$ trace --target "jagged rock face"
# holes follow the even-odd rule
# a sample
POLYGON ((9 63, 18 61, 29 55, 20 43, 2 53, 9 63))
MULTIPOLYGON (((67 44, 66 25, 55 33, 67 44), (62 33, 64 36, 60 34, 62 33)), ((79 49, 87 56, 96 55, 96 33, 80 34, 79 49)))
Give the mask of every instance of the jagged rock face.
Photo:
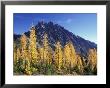
MULTIPOLYGON (((46 22, 37 22, 39 23, 35 26, 36 32, 37 41, 40 47, 41 45, 42 47, 43 37, 45 32, 48 36, 48 40, 50 45, 53 49, 53 51, 55 47, 54 47, 57 41, 61 41, 60 42, 63 48, 64 46, 68 41, 72 41, 73 44, 75 48, 75 50, 77 54, 81 54, 82 56, 87 57, 87 56, 89 49, 93 49, 93 48, 97 49, 97 45, 94 43, 84 39, 84 38, 79 37, 81 36, 77 36, 71 32, 70 32, 63 27, 59 26, 61 25, 55 24, 52 22, 44 23, 46 22)), ((15 41, 21 36, 19 35, 14 34, 14 41, 15 41)), ((25 34, 28 38, 30 34, 30 31, 26 32, 25 33, 25 34)))

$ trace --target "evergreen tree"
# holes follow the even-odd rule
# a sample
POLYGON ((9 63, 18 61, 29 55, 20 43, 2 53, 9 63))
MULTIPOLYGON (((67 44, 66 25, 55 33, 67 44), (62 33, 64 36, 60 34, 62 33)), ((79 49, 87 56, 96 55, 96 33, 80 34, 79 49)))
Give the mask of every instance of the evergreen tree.
POLYGON ((16 59, 18 62, 20 60, 21 56, 20 50, 21 49, 17 48, 16 59))
POLYGON ((49 65, 51 59, 53 58, 50 57, 51 53, 50 54, 51 50, 50 52, 51 49, 49 45, 48 38, 47 34, 45 32, 43 42, 43 58, 45 63, 46 61, 49 65))
POLYGON ((63 60, 63 56, 62 47, 59 41, 56 43, 55 50, 55 57, 54 55, 55 59, 55 64, 59 71, 60 70, 61 70, 63 60))
POLYGON ((66 66, 71 66, 72 68, 76 66, 77 64, 76 53, 73 45, 71 41, 69 41, 64 47, 64 57, 66 66))
POLYGON ((96 49, 90 49, 88 55, 88 65, 89 65, 91 70, 96 70, 97 68, 97 53, 96 49))
POLYGON ((71 62, 71 67, 75 67, 77 64, 76 54, 75 49, 71 41, 69 42, 70 50, 71 62))
POLYGON ((14 59, 13 58, 14 62, 16 62, 17 56, 16 44, 14 41, 13 49, 14 47, 14 52, 13 57, 14 59))
POLYGON ((29 46, 29 50, 31 55, 31 59, 34 64, 37 60, 38 62, 39 57, 37 49, 36 36, 35 31, 35 27, 32 27, 30 31, 30 37, 29 46))
POLYGON ((65 68, 65 66, 68 67, 70 66, 71 59, 71 55, 70 57, 71 53, 70 55, 71 51, 69 44, 68 42, 64 47, 64 61, 63 62, 65 68))
POLYGON ((77 59, 76 57, 77 61, 77 65, 78 69, 81 74, 85 71, 84 70, 83 62, 80 55, 76 55, 77 59))
POLYGON ((31 75, 32 73, 30 63, 29 59, 26 59, 26 65, 25 72, 27 75, 31 75))
POLYGON ((44 55, 43 56, 44 50, 45 49, 41 47, 40 49, 39 47, 40 57, 41 61, 43 61, 44 55))
POLYGON ((23 34, 20 39, 21 49, 21 55, 22 59, 26 59, 26 54, 27 42, 27 38, 25 34, 23 34))

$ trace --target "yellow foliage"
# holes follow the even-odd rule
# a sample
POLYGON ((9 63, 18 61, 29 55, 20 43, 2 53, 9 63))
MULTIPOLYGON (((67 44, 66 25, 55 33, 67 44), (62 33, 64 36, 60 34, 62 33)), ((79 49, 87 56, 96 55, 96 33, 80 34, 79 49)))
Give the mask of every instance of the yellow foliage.
MULTIPOLYGON (((44 34, 43 45, 43 50, 42 48, 43 53, 43 57, 44 61, 48 63, 49 64, 51 64, 52 56, 51 52, 52 50, 50 46, 49 47, 48 37, 46 33, 44 34)), ((41 53, 42 55, 42 52, 41 53)))
POLYGON ((66 65, 69 65, 70 63, 71 58, 70 54, 71 50, 70 52, 70 48, 69 44, 66 44, 64 48, 64 55, 65 61, 64 61, 66 65))
POLYGON ((43 68, 39 69, 42 71, 42 69, 43 69, 48 66, 48 71, 46 72, 51 72, 51 69, 57 68, 57 69, 56 73, 58 70, 60 74, 63 74, 63 68, 61 67, 64 67, 64 73, 66 71, 68 71, 67 73, 71 74, 72 70, 74 74, 76 73, 74 69, 70 69, 73 68, 78 67, 78 69, 81 73, 82 75, 84 71, 84 66, 85 66, 89 65, 92 70, 95 70, 93 69, 97 68, 97 53, 96 49, 90 49, 88 55, 88 63, 89 64, 85 65, 87 63, 84 63, 83 59, 84 58, 77 54, 76 53, 73 43, 70 40, 64 47, 63 49, 62 46, 59 41, 55 44, 55 49, 54 53, 53 50, 49 44, 48 39, 48 37, 46 33, 44 34, 43 43, 43 47, 38 48, 37 45, 36 39, 37 40, 35 31, 35 27, 32 27, 30 31, 30 36, 29 41, 28 43, 28 39, 24 33, 20 38, 20 46, 22 47, 17 47, 15 43, 14 44, 14 62, 19 61, 20 58, 24 59, 23 60, 23 69, 27 75, 32 75, 34 70, 36 73, 37 69, 37 68, 34 67, 37 66, 37 65, 36 61, 37 63, 38 61, 38 65, 42 66, 43 65, 39 64, 40 62, 44 62, 43 63, 44 68, 43 68), (30 67, 33 66, 34 68, 30 67), (68 69, 65 70, 65 68, 66 68, 68 69), (54 64, 53 66, 51 65, 54 64), (34 63, 31 63, 32 62, 34 63))
POLYGON ((30 62, 27 58, 26 62, 27 60, 26 69, 25 67, 25 72, 27 75, 31 75, 32 74, 30 66, 30 62))
POLYGON ((17 56, 16 54, 17 58, 17 62, 21 57, 21 55, 20 50, 21 49, 17 48, 17 56))
POLYGON ((51 64, 52 63, 53 53, 52 54, 53 51, 51 47, 49 47, 48 58, 49 58, 48 63, 51 64))
POLYGON ((63 63, 62 64, 63 60, 63 54, 60 42, 58 41, 56 44, 55 53, 55 57, 54 55, 55 59, 55 63, 58 68, 58 70, 61 70, 61 67, 63 63))
POLYGON ((14 43, 13 47, 14 45, 13 49, 14 47, 14 55, 13 53, 14 57, 13 55, 14 59, 14 62, 16 62, 17 56, 16 44, 14 43))
POLYGON ((26 48, 27 40, 27 38, 25 34, 23 34, 20 39, 21 45, 23 50, 27 49, 26 48))
POLYGON ((14 54, 14 62, 16 62, 17 55, 15 51, 14 54))
POLYGON ((20 39, 21 47, 21 57, 24 59, 26 59, 26 52, 27 40, 27 36, 26 38, 25 34, 23 34, 20 39))
POLYGON ((39 48, 40 56, 40 58, 43 62, 43 56, 44 48, 39 48))
POLYGON ((64 49, 64 57, 66 61, 65 62, 67 66, 75 67, 77 65, 76 54, 74 47, 72 43, 72 42, 69 41, 65 46, 64 49))
POLYGON ((71 51, 70 53, 71 59, 71 67, 75 67, 77 65, 76 62, 77 61, 76 58, 76 54, 75 49, 72 43, 73 42, 69 42, 70 47, 71 51))
POLYGON ((30 32, 30 36, 29 47, 29 53, 30 51, 32 61, 36 61, 40 58, 38 57, 39 55, 38 54, 36 41, 35 28, 32 28, 30 32))
POLYGON ((44 53, 43 56, 44 54, 43 58, 44 60, 48 60, 48 45, 49 47, 48 43, 48 39, 47 34, 44 34, 43 47, 44 45, 43 49, 44 47, 43 51, 44 49, 44 53))
POLYGON ((89 50, 88 59, 88 65, 90 65, 90 67, 93 71, 96 67, 97 69, 97 53, 96 49, 91 49, 89 50))
POLYGON ((77 57, 77 61, 76 59, 77 63, 77 66, 81 73, 82 72, 83 74, 84 68, 83 63, 81 58, 80 55, 76 55, 77 57))

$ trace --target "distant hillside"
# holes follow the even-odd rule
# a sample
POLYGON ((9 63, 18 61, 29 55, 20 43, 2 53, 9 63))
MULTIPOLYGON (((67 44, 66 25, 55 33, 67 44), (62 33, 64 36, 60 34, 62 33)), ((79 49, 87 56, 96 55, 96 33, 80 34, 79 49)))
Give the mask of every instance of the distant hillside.
MULTIPOLYGON (((36 24, 35 26, 37 38, 37 40, 39 47, 41 47, 43 42, 42 39, 43 41, 43 36, 45 32, 48 36, 48 40, 50 45, 54 50, 56 42, 59 41, 60 41, 60 42, 63 48, 64 46, 68 41, 72 41, 73 44, 75 48, 76 53, 81 55, 85 57, 86 59, 89 49, 93 49, 93 48, 97 49, 97 45, 94 43, 90 41, 80 37, 81 36, 77 36, 71 32, 70 32, 63 27, 57 24, 55 24, 52 22, 48 22, 48 23, 41 21, 42 22, 38 22, 37 26, 36 24)), ((14 34, 14 41, 15 41, 17 42, 21 35, 14 34)), ((24 33, 28 38, 30 34, 30 31, 24 33)))

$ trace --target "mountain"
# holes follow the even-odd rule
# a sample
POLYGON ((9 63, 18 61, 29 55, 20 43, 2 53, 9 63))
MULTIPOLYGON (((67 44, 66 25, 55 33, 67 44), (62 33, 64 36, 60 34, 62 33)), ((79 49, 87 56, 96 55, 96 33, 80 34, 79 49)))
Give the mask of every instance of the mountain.
MULTIPOLYGON (((73 44, 75 48, 76 53, 81 55, 85 57, 86 59, 89 49, 93 49, 93 48, 97 49, 97 45, 95 43, 80 37, 81 36, 78 36, 74 34, 71 32, 70 32, 63 27, 57 24, 55 24, 52 22, 51 21, 47 23, 42 21, 41 21, 36 25, 35 26, 37 38, 37 41, 39 45, 39 47, 41 47, 43 42, 43 40, 42 42, 44 34, 45 32, 48 36, 48 40, 50 45, 53 49, 54 50, 56 42, 59 41, 60 41, 60 42, 63 48, 64 46, 68 41, 72 41, 73 44)), ((14 41, 15 41, 19 40, 17 39, 20 38, 21 35, 14 34, 14 41)), ((30 31, 24 33, 28 38, 30 34, 30 31)))

